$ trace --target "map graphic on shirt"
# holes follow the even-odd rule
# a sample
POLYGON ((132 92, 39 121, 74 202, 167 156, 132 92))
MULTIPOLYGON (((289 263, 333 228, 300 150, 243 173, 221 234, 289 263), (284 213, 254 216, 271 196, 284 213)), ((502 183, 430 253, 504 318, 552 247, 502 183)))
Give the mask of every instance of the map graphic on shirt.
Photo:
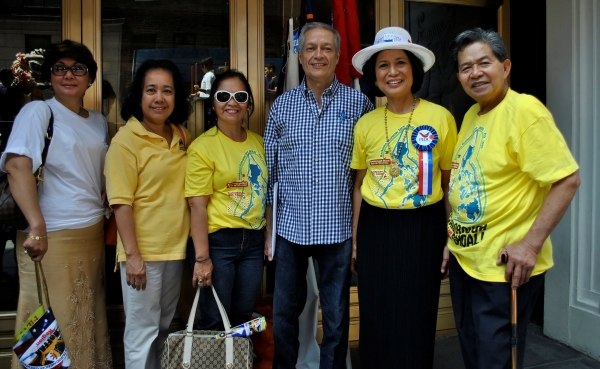
MULTIPOLYGON (((410 142, 411 133, 408 126, 403 126, 391 135, 389 142, 397 142, 391 149, 391 155, 392 159, 399 159, 400 175, 394 178, 386 174, 390 167, 387 167, 380 176, 376 176, 380 185, 372 189, 375 194, 387 205, 383 197, 389 188, 393 185, 395 181, 400 181, 409 195, 402 199, 400 208, 404 207, 407 202, 412 202, 415 208, 428 205, 428 196, 418 195, 418 177, 419 173, 418 168, 418 151, 414 148, 410 142)), ((384 158, 388 156, 387 152, 388 144, 384 143, 380 153, 381 157, 384 158)))
POLYGON ((453 191, 458 191, 460 203, 453 214, 454 219, 464 224, 473 224, 477 223, 482 219, 487 203, 487 196, 485 190, 485 182, 481 165, 479 159, 479 155, 485 143, 486 133, 484 127, 476 127, 468 138, 466 138, 456 151, 453 160, 453 169, 458 169, 452 172, 449 189, 451 199, 455 199, 453 191))
POLYGON ((264 226, 265 220, 261 217, 248 218, 246 217, 254 207, 260 207, 261 211, 260 214, 264 213, 266 202, 267 181, 268 177, 263 168, 266 168, 266 162, 261 154, 253 150, 248 150, 244 155, 238 167, 238 182, 229 183, 228 186, 231 186, 231 191, 227 193, 231 199, 228 205, 228 214, 244 219, 254 229, 260 229, 264 226))

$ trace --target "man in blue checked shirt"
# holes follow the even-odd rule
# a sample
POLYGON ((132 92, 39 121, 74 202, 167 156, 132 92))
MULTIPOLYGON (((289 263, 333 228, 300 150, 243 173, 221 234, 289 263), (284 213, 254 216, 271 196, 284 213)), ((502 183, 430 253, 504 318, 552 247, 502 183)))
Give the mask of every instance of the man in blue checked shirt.
POLYGON ((335 76, 340 50, 340 37, 337 31, 324 23, 309 23, 302 29, 299 39, 299 59, 306 76, 300 85, 277 98, 271 108, 265 132, 264 141, 269 177, 269 189, 266 214, 267 219, 265 255, 271 259, 271 238, 276 237, 277 262, 275 275, 274 316, 275 355, 273 369, 294 369, 297 361, 299 344, 298 338, 299 328, 298 318, 306 302, 306 278, 308 258, 312 256, 318 263, 320 296, 324 333, 321 345, 320 369, 344 368, 348 344, 351 243, 351 197, 353 174, 350 168, 354 125, 361 116, 374 108, 365 95, 338 82, 335 76), (274 236, 272 229, 273 185, 278 181, 277 228, 274 236))

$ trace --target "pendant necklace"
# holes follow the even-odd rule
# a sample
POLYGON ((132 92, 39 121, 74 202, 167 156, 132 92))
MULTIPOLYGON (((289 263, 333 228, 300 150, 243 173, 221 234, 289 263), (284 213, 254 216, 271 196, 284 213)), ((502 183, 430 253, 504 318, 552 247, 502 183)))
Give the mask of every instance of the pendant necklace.
MULTIPOLYGON (((392 152, 390 145, 388 132, 387 117, 388 104, 386 103, 384 110, 384 118, 386 138, 386 142, 388 145, 388 149, 390 154, 391 160, 391 165, 389 170, 389 174, 393 177, 398 177, 400 173, 399 160, 393 157, 392 152)), ((400 139, 401 144, 404 144, 408 147, 408 136, 407 138, 408 132, 409 127, 410 129, 412 117, 414 112, 417 99, 414 95, 413 97, 413 102, 409 118, 408 123, 405 130, 404 135, 406 142, 402 143, 402 136, 400 139)))

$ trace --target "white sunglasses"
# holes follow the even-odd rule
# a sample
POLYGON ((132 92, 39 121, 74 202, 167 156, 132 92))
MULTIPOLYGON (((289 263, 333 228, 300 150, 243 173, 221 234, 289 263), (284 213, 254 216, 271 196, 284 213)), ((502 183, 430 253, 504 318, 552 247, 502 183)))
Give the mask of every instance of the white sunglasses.
POLYGON ((241 104, 248 102, 249 96, 248 92, 244 91, 231 92, 224 90, 220 90, 215 93, 214 97, 216 101, 223 104, 229 102, 233 96, 235 101, 241 104))

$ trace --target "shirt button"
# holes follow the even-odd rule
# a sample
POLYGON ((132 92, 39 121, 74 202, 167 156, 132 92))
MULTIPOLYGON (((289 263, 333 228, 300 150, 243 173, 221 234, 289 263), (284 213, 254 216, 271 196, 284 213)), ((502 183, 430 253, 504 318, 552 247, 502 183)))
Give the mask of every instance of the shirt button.
POLYGON ((318 162, 318 158, 317 159, 316 157, 315 162, 318 162))
POLYGON ((314 181, 317 183, 320 181, 317 179, 314 181))
POLYGON ((320 141, 317 139, 319 138, 315 139, 315 143, 316 142, 320 141))

